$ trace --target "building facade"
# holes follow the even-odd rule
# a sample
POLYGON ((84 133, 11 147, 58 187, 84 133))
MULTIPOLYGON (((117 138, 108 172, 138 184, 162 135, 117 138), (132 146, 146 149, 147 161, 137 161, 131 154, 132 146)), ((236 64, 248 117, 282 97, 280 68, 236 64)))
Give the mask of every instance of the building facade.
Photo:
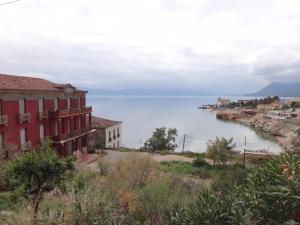
POLYGON ((120 148, 122 145, 122 121, 118 121, 110 120, 93 116, 92 119, 92 128, 96 130, 96 134, 95 132, 94 137, 96 147, 101 148, 111 148, 109 149, 120 148))
POLYGON ((89 137, 94 131, 91 126, 92 108, 86 106, 86 91, 80 90, 69 84, 57 84, 43 79, 10 75, 0 75, 0 156, 17 154, 21 152, 27 151, 39 145, 46 139, 50 139, 53 146, 59 154, 63 156, 70 155, 78 156, 86 153, 89 145, 89 137))

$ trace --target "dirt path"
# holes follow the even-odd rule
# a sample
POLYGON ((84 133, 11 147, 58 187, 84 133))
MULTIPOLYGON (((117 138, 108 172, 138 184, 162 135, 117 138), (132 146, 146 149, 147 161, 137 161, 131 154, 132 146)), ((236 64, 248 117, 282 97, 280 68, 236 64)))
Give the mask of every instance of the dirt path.
MULTIPOLYGON (((183 156, 168 154, 170 155, 161 155, 156 153, 152 154, 153 153, 139 152, 123 152, 111 150, 105 150, 106 154, 103 158, 104 161, 109 163, 113 163, 120 160, 125 160, 129 158, 130 154, 138 154, 142 156, 149 156, 155 161, 159 163, 159 162, 166 161, 179 161, 190 162, 190 164, 193 160, 193 158, 191 158, 183 156)), ((88 158, 93 159, 85 162, 81 162, 80 165, 86 167, 90 169, 96 169, 97 167, 97 159, 101 157, 101 156, 96 154, 92 154, 88 156, 90 157, 88 158)))

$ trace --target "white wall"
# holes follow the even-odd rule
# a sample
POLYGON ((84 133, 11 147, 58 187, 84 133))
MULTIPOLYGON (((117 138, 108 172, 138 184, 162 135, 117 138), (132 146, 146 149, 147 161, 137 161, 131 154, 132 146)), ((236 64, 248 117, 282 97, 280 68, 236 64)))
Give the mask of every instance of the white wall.
POLYGON ((118 148, 122 146, 122 123, 115 125, 111 127, 105 129, 105 147, 108 148, 118 148), (119 138, 117 135, 118 133, 117 131, 119 127, 120 134, 119 138), (113 136, 114 138, 113 130, 115 130, 116 137, 114 140, 113 136), (111 132, 111 141, 109 141, 109 132, 111 132))

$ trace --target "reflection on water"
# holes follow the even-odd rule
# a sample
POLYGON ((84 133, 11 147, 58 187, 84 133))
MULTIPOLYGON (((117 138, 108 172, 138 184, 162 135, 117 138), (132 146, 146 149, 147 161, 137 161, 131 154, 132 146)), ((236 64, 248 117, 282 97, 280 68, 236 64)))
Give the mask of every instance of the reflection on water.
POLYGON ((203 110, 196 108, 202 104, 211 104, 216 102, 217 97, 140 97, 104 96, 88 96, 88 104, 93 106, 93 115, 123 121, 123 146, 137 148, 150 137, 155 128, 164 126, 169 127, 176 127, 178 131, 178 139, 177 137, 178 151, 182 148, 184 134, 186 134, 185 150, 197 151, 198 152, 205 151, 208 140, 223 136, 227 138, 233 137, 238 150, 242 150, 244 143, 244 137, 247 136, 247 149, 253 150, 260 149, 268 149, 271 151, 277 151, 280 149, 272 136, 262 133, 241 124, 225 121, 217 120, 214 112, 203 110))

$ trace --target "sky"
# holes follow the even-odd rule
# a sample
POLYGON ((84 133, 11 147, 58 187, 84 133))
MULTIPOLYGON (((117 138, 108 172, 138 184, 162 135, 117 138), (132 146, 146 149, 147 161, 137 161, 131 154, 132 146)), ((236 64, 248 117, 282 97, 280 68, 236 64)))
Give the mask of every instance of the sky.
MULTIPOLYGON (((168 88, 173 89, 215 91, 226 94, 239 94, 253 92, 273 82, 293 82, 300 81, 300 0, 294 0, 21 0, 14 3, 0 6, 0 73, 40 77, 60 83, 71 83, 79 87, 114 90, 131 88, 156 89, 168 88)), ((0 4, 8 2, 10 0, 0 0, 0 4)))

